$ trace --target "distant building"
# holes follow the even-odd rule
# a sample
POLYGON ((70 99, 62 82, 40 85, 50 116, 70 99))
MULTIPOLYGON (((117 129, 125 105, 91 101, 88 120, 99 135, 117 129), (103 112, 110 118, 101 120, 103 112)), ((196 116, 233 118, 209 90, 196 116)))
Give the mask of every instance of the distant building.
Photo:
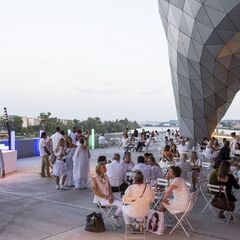
POLYGON ((38 118, 24 117, 22 117, 22 121, 23 121, 22 127, 26 127, 25 128, 29 126, 36 126, 40 124, 40 119, 38 118))

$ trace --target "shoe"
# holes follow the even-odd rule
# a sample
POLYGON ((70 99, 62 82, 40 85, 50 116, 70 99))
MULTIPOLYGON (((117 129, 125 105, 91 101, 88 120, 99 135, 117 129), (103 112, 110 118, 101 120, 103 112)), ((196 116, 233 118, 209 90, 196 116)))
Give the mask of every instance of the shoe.
POLYGON ((60 186, 58 185, 56 185, 56 189, 59 190, 60 188, 60 186))
POLYGON ((119 227, 120 227, 119 220, 119 219, 114 216, 112 216, 112 218, 114 226, 119 227))
POLYGON ((63 190, 67 190, 67 189, 64 185, 60 185, 60 189, 63 190))
POLYGON ((41 173, 40 172, 41 177, 46 177, 46 175, 41 173))

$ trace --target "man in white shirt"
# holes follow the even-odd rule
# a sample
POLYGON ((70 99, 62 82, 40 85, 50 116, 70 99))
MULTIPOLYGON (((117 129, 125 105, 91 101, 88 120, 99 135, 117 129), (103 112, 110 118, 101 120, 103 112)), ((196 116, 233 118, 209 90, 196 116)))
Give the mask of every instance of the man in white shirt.
POLYGON ((43 177, 45 177, 45 169, 48 177, 50 177, 51 176, 49 170, 49 158, 50 152, 48 148, 47 141, 50 139, 47 139, 47 137, 46 132, 42 132, 40 141, 39 145, 40 155, 42 158, 41 171, 40 175, 43 177))
POLYGON ((124 193, 127 187, 128 187, 126 173, 120 163, 120 154, 116 153, 115 152, 112 162, 106 165, 107 172, 106 173, 109 178, 109 181, 113 192, 117 192, 121 191, 121 195, 124 195, 124 193))
POLYGON ((179 154, 185 153, 188 152, 188 148, 185 143, 185 139, 182 139, 182 140, 179 146, 178 145, 178 150, 179 154))
POLYGON ((101 148, 105 148, 106 146, 106 139, 103 133, 100 137, 99 135, 99 145, 101 148))
POLYGON ((53 148, 53 151, 55 151, 61 138, 63 138, 62 134, 60 134, 60 127, 56 127, 56 132, 51 136, 53 148))
POLYGON ((72 143, 76 145, 77 139, 77 134, 76 127, 73 127, 73 130, 70 132, 69 137, 71 137, 72 141, 72 143))
POLYGON ((5 176, 5 168, 4 159, 1 148, 0 151, 0 174, 3 179, 5 176))
POLYGON ((131 159, 131 154, 130 152, 126 152, 123 160, 120 164, 121 164, 124 170, 124 173, 128 174, 126 173, 128 172, 132 172, 133 166, 134 168, 134 163, 131 159))
POLYGON ((137 159, 138 164, 134 166, 134 168, 132 170, 133 172, 137 170, 141 171, 142 172, 144 176, 144 180, 149 182, 151 180, 152 172, 151 167, 150 165, 146 165, 144 162, 144 158, 143 156, 139 156, 137 159))

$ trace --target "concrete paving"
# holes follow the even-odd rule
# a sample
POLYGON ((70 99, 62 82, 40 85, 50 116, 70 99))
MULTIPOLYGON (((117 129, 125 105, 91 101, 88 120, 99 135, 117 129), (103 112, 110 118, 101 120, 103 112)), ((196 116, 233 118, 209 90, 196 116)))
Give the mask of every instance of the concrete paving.
MULTIPOLYGON (((96 209, 92 202, 93 195, 91 190, 68 190, 64 191, 56 190, 54 178, 41 178, 39 174, 41 160, 38 156, 37 158, 18 159, 17 164, 17 172, 7 175, 5 179, 0 179, 0 240, 76 240, 80 239, 85 240, 104 240, 108 239, 115 240, 120 240, 124 239, 124 226, 123 219, 121 219, 122 227, 115 230, 114 231, 108 219, 105 222, 107 230, 102 233, 89 233, 84 230, 85 219, 86 215, 96 209)), ((239 206, 234 215, 235 220, 228 225, 221 223, 209 212, 201 215, 201 210, 205 204, 203 198, 199 195, 198 201, 191 215, 190 220, 196 231, 195 233, 191 233, 189 239, 204 240, 226 239, 233 240, 239 239, 240 231, 240 221, 239 206)), ((168 229, 163 236, 154 235, 147 232, 146 239, 157 240, 155 239, 177 240, 188 239, 182 230, 176 230, 171 236, 168 229)), ((101 149, 91 150, 92 159, 91 162, 91 170, 94 171, 96 160, 99 155, 106 155, 110 160, 115 152, 122 152, 122 149, 114 148, 101 149)), ((154 153, 157 159, 159 157, 157 145, 150 147, 149 151, 154 153)), ((133 160, 140 154, 133 152, 133 160)))

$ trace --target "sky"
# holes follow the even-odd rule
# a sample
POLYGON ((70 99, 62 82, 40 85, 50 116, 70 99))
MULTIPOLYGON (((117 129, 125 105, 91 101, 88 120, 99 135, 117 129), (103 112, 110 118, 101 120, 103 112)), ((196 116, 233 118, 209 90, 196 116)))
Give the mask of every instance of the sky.
MULTIPOLYGON (((0 0, 0 74, 1 90, 0 113, 6 105, 9 114, 14 114, 22 116, 36 117, 42 112, 51 112, 53 116, 65 119, 84 119, 97 116, 104 120, 112 120, 126 117, 131 120, 146 121, 163 121, 177 118, 171 81, 166 40, 158 10, 158 0, 22 0, 0 0)), ((240 102, 240 96, 237 96, 224 118, 239 119, 238 107, 240 102)))

